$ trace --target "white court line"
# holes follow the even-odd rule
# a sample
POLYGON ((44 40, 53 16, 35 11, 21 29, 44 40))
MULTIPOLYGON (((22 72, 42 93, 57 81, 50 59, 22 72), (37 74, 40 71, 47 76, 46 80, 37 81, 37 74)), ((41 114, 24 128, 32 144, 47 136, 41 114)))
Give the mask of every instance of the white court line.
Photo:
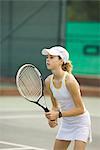
POLYGON ((9 145, 14 146, 23 147, 21 148, 12 148, 0 149, 1 150, 22 150, 29 149, 42 150, 47 150, 45 149, 34 147, 29 146, 20 144, 12 143, 10 142, 0 141, 1 144, 9 145))
POLYGON ((34 114, 34 110, 36 112, 41 112, 39 113, 44 112, 40 109, 35 108, 37 109, 29 109, 31 108, 27 109, 22 109, 24 108, 20 109, 15 109, 17 108, 11 109, 7 109, 9 108, 4 109, 0 108, 0 112, 33 112, 34 114))
POLYGON ((7 119, 14 119, 27 118, 43 118, 45 116, 43 115, 38 114, 34 114, 32 115, 12 115, 0 116, 0 119, 4 119, 2 120, 7 119))
POLYGON ((36 148, 32 147, 32 148, 27 147, 25 148, 8 148, 4 149, 6 148, 0 149, 0 150, 46 150, 44 149, 37 148, 35 147, 36 148), (35 149, 33 149, 33 148, 34 148, 35 149))

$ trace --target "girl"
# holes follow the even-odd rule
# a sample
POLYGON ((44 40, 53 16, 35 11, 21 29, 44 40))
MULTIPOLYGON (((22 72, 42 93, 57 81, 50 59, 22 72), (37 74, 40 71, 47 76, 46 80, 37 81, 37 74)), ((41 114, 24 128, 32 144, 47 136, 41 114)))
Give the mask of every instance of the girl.
POLYGON ((46 90, 49 94, 51 98, 52 104, 52 111, 48 112, 45 114, 48 119, 49 124, 52 128, 56 126, 58 118, 61 118, 61 121, 59 129, 56 138, 53 150, 66 150, 68 147, 71 141, 75 141, 74 148, 74 150, 85 150, 86 144, 89 141, 91 141, 91 125, 90 118, 89 114, 84 105, 81 97, 79 85, 78 83, 72 74, 71 75, 72 67, 71 63, 69 60, 69 53, 63 47, 59 46, 56 46, 49 49, 44 49, 42 50, 42 54, 47 56, 46 60, 46 64, 48 69, 51 70, 52 74, 46 78, 45 83, 45 88, 46 90))

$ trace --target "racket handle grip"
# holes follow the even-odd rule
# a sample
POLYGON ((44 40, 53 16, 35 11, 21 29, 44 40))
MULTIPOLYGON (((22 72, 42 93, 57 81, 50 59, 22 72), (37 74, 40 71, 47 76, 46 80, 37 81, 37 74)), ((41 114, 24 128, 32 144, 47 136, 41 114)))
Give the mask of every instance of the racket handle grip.
POLYGON ((45 110, 45 112, 49 112, 49 109, 47 107, 43 110, 45 110))
MULTIPOLYGON (((49 112, 49 110, 46 106, 45 111, 45 112, 49 112)), ((49 120, 52 121, 56 121, 54 120, 49 120)))

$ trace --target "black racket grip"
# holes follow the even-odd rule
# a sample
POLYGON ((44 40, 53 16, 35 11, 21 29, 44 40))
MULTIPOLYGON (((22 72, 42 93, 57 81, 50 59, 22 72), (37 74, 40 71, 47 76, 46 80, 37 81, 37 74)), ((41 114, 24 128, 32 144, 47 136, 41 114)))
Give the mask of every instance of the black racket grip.
MULTIPOLYGON (((45 111, 45 112, 49 112, 49 110, 46 106, 45 111)), ((56 121, 54 120, 49 120, 52 121, 56 121)))
POLYGON ((45 112, 49 112, 49 109, 47 107, 43 110, 45 110, 45 112))

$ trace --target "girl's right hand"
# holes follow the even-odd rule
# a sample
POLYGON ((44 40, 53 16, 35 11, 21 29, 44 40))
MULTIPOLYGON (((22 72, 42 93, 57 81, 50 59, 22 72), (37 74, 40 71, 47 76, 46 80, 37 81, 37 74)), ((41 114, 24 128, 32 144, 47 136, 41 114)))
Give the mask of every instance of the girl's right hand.
POLYGON ((55 120, 53 121, 48 119, 48 123, 51 128, 53 128, 57 126, 58 125, 57 120, 55 120))

